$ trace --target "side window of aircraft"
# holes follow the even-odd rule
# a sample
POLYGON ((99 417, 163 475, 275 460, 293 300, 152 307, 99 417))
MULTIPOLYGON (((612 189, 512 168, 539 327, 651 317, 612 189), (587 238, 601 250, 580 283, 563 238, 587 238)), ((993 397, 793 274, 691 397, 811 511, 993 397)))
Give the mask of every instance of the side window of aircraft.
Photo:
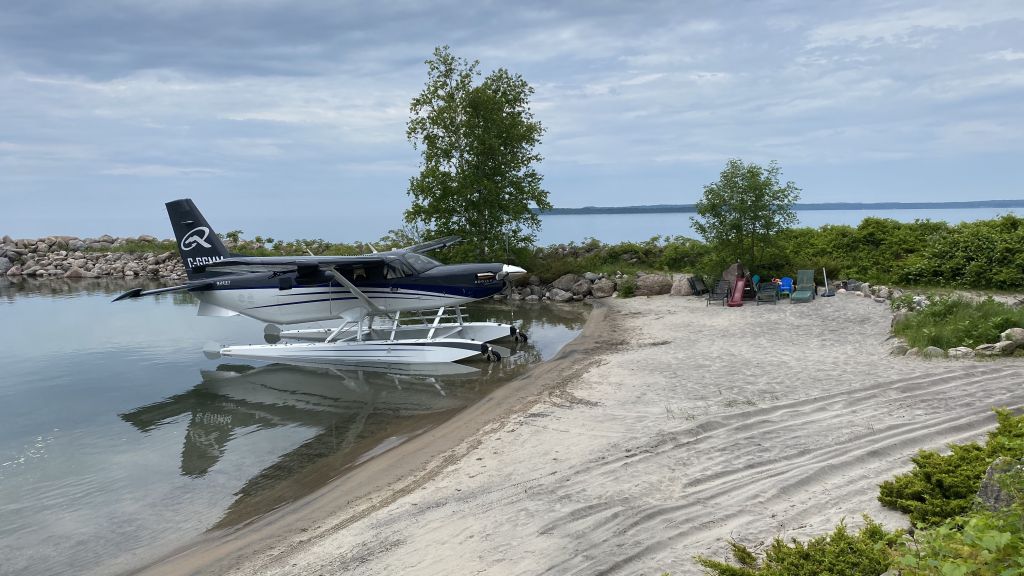
POLYGON ((407 275, 400 265, 398 261, 390 261, 386 266, 386 275, 387 279, 395 279, 404 277, 407 275))
POLYGON ((439 262, 421 254, 409 252, 404 255, 406 262, 412 266, 417 273, 423 273, 431 269, 441 265, 439 262))

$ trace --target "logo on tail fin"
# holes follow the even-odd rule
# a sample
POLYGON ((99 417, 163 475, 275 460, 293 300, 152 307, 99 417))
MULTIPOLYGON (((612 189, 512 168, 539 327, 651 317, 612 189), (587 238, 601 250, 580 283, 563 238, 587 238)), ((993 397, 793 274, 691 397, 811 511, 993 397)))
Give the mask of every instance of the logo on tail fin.
POLYGON ((208 248, 213 247, 206 240, 211 232, 208 227, 200 226, 188 232, 182 239, 180 244, 182 251, 188 251, 199 245, 208 248))

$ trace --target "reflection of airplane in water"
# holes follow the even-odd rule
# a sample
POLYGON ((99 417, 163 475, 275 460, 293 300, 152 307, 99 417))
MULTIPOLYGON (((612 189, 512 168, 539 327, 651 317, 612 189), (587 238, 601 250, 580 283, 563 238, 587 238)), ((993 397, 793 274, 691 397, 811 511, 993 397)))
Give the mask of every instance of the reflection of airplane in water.
POLYGON ((201 371, 203 381, 189 391, 120 415, 122 419, 145 433, 189 416, 181 457, 181 475, 197 478, 205 476, 222 458, 233 438, 265 430, 296 426, 316 429, 315 434, 248 480, 217 526, 224 527, 246 521, 316 489, 348 468, 433 427, 482 396, 519 371, 519 367, 489 365, 485 371, 455 364, 445 364, 441 372, 427 373, 428 367, 416 366, 416 373, 390 373, 380 366, 365 369, 310 367, 275 364, 256 368, 240 365, 222 365, 216 370, 201 371))

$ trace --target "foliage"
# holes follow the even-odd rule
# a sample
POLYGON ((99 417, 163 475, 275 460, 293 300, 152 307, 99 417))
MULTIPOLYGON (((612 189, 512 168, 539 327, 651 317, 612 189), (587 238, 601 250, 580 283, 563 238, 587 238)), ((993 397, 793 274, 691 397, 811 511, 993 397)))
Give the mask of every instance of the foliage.
POLYGON ((978 511, 964 517, 948 520, 936 528, 917 532, 912 539, 900 542, 896 550, 897 564, 903 576, 1007 576, 1024 574, 1024 505, 1018 504, 1008 509, 996 512, 978 511))
POLYGON ((904 338, 910 346, 917 347, 936 346, 943 349, 961 346, 975 347, 981 344, 998 342, 1001 333, 1009 328, 1024 326, 1024 309, 1014 308, 990 298, 980 301, 972 301, 956 296, 931 296, 927 307, 908 316, 893 328, 895 334, 904 338))
POLYGON ((636 285, 635 277, 631 276, 626 276, 617 283, 617 289, 619 297, 624 298, 630 298, 635 295, 636 285))
POLYGON ((855 534, 851 534, 842 521, 832 533, 814 538, 804 543, 794 539, 789 542, 776 538, 765 552, 763 561, 759 561, 756 555, 746 547, 734 542, 730 542, 735 565, 703 557, 697 557, 697 561, 710 575, 722 576, 877 576, 887 570, 891 561, 891 551, 901 536, 901 532, 889 532, 876 522, 865 516, 866 525, 855 534))
POLYGON ((1024 456, 1024 416, 1014 416, 1009 410, 996 409, 998 427, 989 433, 984 446, 974 443, 950 446, 951 453, 943 455, 933 451, 923 450, 912 458, 914 469, 881 484, 879 500, 883 505, 908 513, 913 523, 920 526, 937 526, 951 518, 965 514, 970 511, 986 470, 995 459, 1001 456, 1019 459, 1024 456))
POLYGON ((428 78, 423 91, 411 101, 407 137, 422 154, 419 176, 411 178, 408 191, 414 202, 404 216, 409 224, 422 224, 438 236, 456 234, 468 241, 453 249, 451 254, 458 259, 504 257, 511 249, 531 245, 541 224, 539 216, 532 211, 533 204, 542 210, 551 208, 547 191, 541 188, 542 177, 534 167, 543 159, 536 151, 544 130, 540 122, 535 120, 528 103, 534 89, 519 75, 500 68, 476 84, 479 62, 456 57, 446 45, 435 49, 432 59, 427 60, 428 78))
POLYGON ((161 253, 176 250, 176 243, 172 240, 151 242, 132 240, 109 248, 96 249, 86 248, 84 252, 101 252, 134 253, 161 253))
POLYGON ((701 219, 691 217, 694 229, 710 244, 714 245, 721 254, 728 256, 730 260, 742 259, 749 264, 761 263, 767 249, 776 234, 798 222, 792 206, 799 198, 799 190, 793 182, 787 182, 783 187, 779 181, 781 170, 773 160, 766 169, 754 163, 747 164, 738 159, 729 159, 718 181, 705 186, 702 199, 696 204, 696 210, 701 219))

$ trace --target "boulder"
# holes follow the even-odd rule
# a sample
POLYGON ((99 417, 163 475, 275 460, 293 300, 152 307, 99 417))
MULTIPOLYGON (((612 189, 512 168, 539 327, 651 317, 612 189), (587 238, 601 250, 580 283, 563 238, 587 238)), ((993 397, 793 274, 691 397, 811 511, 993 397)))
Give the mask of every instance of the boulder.
POLYGON ((137 239, 137 241, 142 242, 153 243, 157 242, 157 238, 153 236, 149 235, 140 235, 137 239))
POLYGON ((991 511, 997 511, 1007 509, 1015 504, 1015 498, 1013 492, 1004 489, 1004 485, 1000 477, 1010 473, 1019 474, 1024 468, 1024 460, 1017 460, 1006 457, 998 457, 987 469, 977 496, 982 507, 991 511))
POLYGON ((524 298, 525 302, 532 303, 537 303, 540 301, 540 297, 536 295, 531 295, 524 298))
POLYGON ((891 328, 893 328, 911 316, 911 312, 902 310, 894 313, 891 322, 891 328))
POLYGON ((563 303, 571 300, 573 295, 570 291, 563 290, 558 288, 553 288, 547 292, 547 298, 555 302, 563 303))
POLYGON ((693 289, 689 279, 694 275, 690 274, 673 274, 673 282, 669 293, 674 296, 689 296, 693 294, 693 289))
POLYGON ((591 282, 585 278, 583 278, 578 281, 571 286, 571 291, 574 296, 580 296, 581 298, 591 294, 591 282))
POLYGON ((572 290, 573 285, 577 283, 581 278, 575 274, 571 274, 566 274, 560 277, 551 284, 551 287, 559 290, 568 292, 572 290))
POLYGON ((73 267, 64 274, 64 278, 93 278, 97 277, 97 274, 83 270, 77 267, 73 267))
POLYGON ((616 286, 615 282, 606 278, 602 278, 594 282, 591 288, 591 295, 595 298, 605 298, 610 296, 615 292, 616 286))
POLYGON ((5 257, 0 257, 0 275, 4 275, 13 267, 13 263, 9 259, 5 257))
POLYGON ((528 280, 528 284, 532 286, 536 286, 540 284, 540 278, 536 275, 531 275, 528 280))
POLYGON ((921 355, 921 349, 916 347, 912 348, 911 348, 906 352, 905 356, 908 357, 917 357, 921 355))
POLYGON ((0 241, 4 244, 12 244, 14 243, 14 239, 10 237, 11 236, 5 234, 0 241))
POLYGON ((994 350, 996 354, 1003 355, 1007 355, 1012 354, 1017 347, 1017 343, 1013 341, 1000 341, 994 345, 994 350))
POLYGON ((1000 341, 1012 341, 1019 345, 1024 344, 1024 328, 1015 327, 1008 329, 1001 334, 1000 341))
POLYGON ((921 356, 927 358, 944 358, 946 354, 945 350, 934 346, 928 346, 921 351, 921 356))
POLYGON ((891 292, 889 288, 885 286, 878 287, 876 292, 876 296, 885 300, 889 299, 891 295, 891 292))
POLYGON ((990 356, 998 354, 995 350, 995 344, 983 344, 975 347, 976 355, 981 356, 990 356))
POLYGON ((111 245, 115 242, 115 238, 109 235, 105 234, 103 235, 97 239, 99 242, 111 244, 111 245))
POLYGON ((21 276, 22 274, 22 270, 20 266, 14 265, 6 272, 6 276, 10 277, 21 276))
POLYGON ((910 348, 906 344, 900 343, 896 343, 890 350, 889 354, 893 356, 906 356, 910 348))
POLYGON ((888 301, 884 298, 879 296, 876 296, 872 297, 875 302, 880 303, 885 303, 888 301))
POLYGON ((948 350, 946 355, 950 358, 961 359, 967 359, 975 357, 975 353, 974 349, 967 347, 956 347, 948 350))
POLYGON ((637 279, 636 283, 635 296, 651 296, 667 294, 671 291, 672 286, 672 282, 671 278, 665 275, 657 274, 645 274, 637 279))
POLYGON ((604 275, 591 272, 587 272, 583 274, 583 278, 591 282, 592 283, 604 277, 604 275))
POLYGON ((871 285, 868 283, 862 283, 860 286, 860 292, 866 296, 871 296, 871 285))

